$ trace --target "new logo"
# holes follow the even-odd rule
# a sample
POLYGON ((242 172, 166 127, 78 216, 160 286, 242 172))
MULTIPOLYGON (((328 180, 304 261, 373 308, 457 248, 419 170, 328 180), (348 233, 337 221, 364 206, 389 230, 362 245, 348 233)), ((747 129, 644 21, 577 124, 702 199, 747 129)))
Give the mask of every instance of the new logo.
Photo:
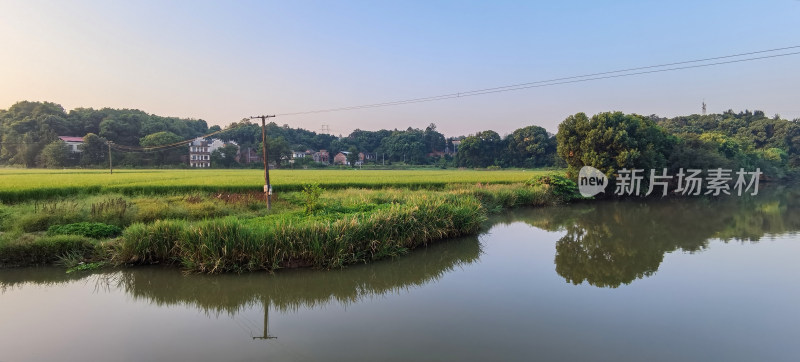
POLYGON ((604 191, 609 182, 606 176, 599 170, 590 166, 584 166, 579 170, 578 184, 578 188, 581 195, 585 197, 589 197, 594 196, 604 191))

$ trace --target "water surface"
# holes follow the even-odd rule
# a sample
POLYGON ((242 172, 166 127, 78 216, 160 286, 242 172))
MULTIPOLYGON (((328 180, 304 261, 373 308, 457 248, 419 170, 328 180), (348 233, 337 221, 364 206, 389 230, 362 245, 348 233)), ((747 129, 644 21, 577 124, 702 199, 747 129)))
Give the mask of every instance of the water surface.
POLYGON ((62 268, 0 269, 0 361, 51 360, 279 360, 298 361, 333 360, 617 360, 643 361, 706 360, 797 360, 800 355, 800 263, 800 196, 791 189, 776 189, 754 198, 689 199, 660 201, 596 202, 552 208, 517 210, 493 217, 479 236, 436 243, 400 258, 333 271, 299 270, 238 275, 185 275, 173 268, 146 267, 89 274, 65 274, 62 268))

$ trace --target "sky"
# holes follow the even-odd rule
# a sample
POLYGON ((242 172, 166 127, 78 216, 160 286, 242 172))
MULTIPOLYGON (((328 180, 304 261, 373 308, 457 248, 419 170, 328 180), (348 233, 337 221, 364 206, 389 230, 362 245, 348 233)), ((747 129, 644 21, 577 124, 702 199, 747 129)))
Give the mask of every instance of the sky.
MULTIPOLYGON (((252 115, 290 113, 387 102, 609 71, 800 45, 800 0, 727 1, 345 1, 66 1, 0 1, 0 110, 23 100, 56 102, 68 110, 80 107, 134 108, 156 115, 203 119, 210 125, 226 125, 252 115)), ((467 135, 490 129, 503 135, 523 126, 539 125, 553 132, 569 114, 614 111, 669 117, 700 113, 703 100, 711 113, 757 109, 789 119, 800 118, 800 54, 717 66, 543 87, 430 102, 349 111, 279 116, 274 122, 316 131, 326 124, 334 135, 347 135, 353 130, 424 128, 433 122, 445 136, 467 135)))

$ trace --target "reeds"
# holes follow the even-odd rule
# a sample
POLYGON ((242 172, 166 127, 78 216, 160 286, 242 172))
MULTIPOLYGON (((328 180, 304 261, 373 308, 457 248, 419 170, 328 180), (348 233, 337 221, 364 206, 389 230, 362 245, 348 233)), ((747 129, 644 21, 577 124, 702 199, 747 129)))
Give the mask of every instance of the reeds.
POLYGON ((188 270, 207 273, 267 270, 296 266, 311 266, 321 268, 334 268, 349 264, 369 261, 402 254, 420 245, 440 239, 475 233, 486 216, 479 202, 473 198, 462 198, 455 200, 439 197, 435 198, 420 198, 404 205, 395 205, 370 212, 356 213, 331 221, 326 218, 307 218, 298 213, 288 217, 241 220, 231 217, 192 223, 174 220, 157 222, 149 225, 135 224, 126 230, 115 258, 119 263, 161 263, 180 264, 188 270))

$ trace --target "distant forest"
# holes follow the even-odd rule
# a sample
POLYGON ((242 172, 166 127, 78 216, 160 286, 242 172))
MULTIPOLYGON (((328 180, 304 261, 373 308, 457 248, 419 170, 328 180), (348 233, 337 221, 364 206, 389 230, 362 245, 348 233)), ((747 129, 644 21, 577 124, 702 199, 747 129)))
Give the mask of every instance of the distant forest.
MULTIPOLYGON (((570 116, 561 123, 557 135, 550 134, 544 128, 532 125, 502 136, 490 129, 466 136, 446 137, 432 123, 424 129, 413 128, 375 131, 356 130, 346 136, 337 136, 269 123, 266 129, 270 161, 277 167, 287 167, 293 151, 327 150, 331 157, 341 151, 360 152, 374 156, 366 162, 382 164, 433 165, 441 167, 507 168, 568 167, 573 173, 583 165, 592 165, 604 171, 622 168, 718 168, 758 167, 774 176, 779 177, 800 166, 800 119, 789 121, 777 115, 768 118, 762 111, 729 111, 719 114, 681 116, 672 118, 607 112, 590 117, 582 113, 570 116)), ((56 103, 22 101, 0 112, 0 165, 31 167, 102 167, 107 164, 107 140, 123 147, 152 147, 174 143, 221 131, 213 137, 261 152, 261 125, 245 120, 230 124, 223 129, 218 126, 209 127, 204 120, 157 116, 139 110, 78 108, 68 111, 56 103), (81 152, 71 153, 59 136, 83 137, 81 152)), ((189 149, 185 146, 154 152, 113 150, 112 155, 115 165, 126 167, 188 167, 185 161, 189 149)), ((244 167, 231 159, 231 154, 218 152, 212 156, 212 167, 244 167)), ((307 158, 292 165, 317 166, 307 158)))

